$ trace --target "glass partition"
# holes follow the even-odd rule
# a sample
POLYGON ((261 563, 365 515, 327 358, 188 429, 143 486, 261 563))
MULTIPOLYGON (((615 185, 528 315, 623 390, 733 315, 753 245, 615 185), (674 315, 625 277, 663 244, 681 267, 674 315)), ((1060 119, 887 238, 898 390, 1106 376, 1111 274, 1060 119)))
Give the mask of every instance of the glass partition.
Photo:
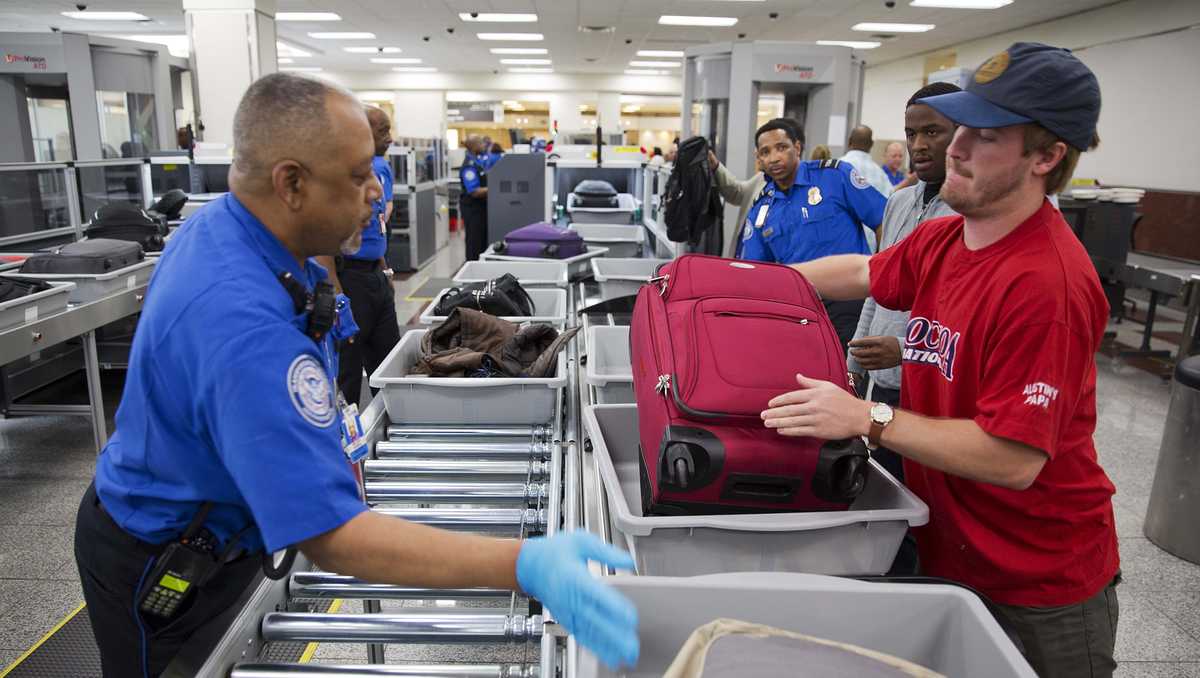
POLYGON ((143 160, 132 160, 104 161, 84 161, 75 164, 82 218, 84 222, 90 221, 94 213, 99 207, 112 202, 127 202, 142 207, 143 203, 142 183, 143 179, 142 170, 143 160))
POLYGON ((72 227, 65 165, 0 165, 0 241, 21 240, 20 236, 34 236, 58 229, 68 229, 72 227))
POLYGON ((103 91, 96 92, 100 118, 100 127, 103 158, 140 158, 159 148, 155 121, 154 96, 149 94, 103 91))

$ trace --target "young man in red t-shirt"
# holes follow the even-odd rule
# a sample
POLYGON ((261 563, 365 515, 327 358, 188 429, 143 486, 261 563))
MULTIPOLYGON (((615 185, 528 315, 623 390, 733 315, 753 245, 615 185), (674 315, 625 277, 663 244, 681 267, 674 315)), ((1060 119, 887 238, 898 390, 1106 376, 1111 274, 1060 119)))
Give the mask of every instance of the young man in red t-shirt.
POLYGON ((838 439, 860 434, 904 456, 907 484, 930 505, 930 524, 916 532, 923 572, 972 585, 995 602, 1002 622, 1016 633, 1032 666, 1042 677, 1111 676, 1117 617, 1118 555, 1111 500, 1114 487, 1098 464, 1092 438, 1095 425, 1096 354, 1109 310, 1090 258, 1046 196, 1064 188, 1082 152, 1095 146, 1101 93, 1095 75, 1066 50, 1019 42, 979 67, 965 91, 920 100, 960 125, 948 151, 947 174, 940 196, 961 215, 927 221, 903 242, 873 257, 845 255, 795 265, 827 299, 851 299, 871 294, 882 307, 911 311, 903 353, 903 389, 900 409, 863 401, 830 383, 797 376, 801 389, 776 397, 763 415, 766 425, 788 435, 838 439))

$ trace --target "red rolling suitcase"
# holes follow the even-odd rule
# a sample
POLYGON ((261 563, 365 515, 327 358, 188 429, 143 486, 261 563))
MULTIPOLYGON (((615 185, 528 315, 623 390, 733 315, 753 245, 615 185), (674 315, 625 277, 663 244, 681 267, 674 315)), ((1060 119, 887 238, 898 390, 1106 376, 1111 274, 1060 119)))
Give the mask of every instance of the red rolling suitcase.
POLYGON ((868 455, 861 439, 838 441, 785 437, 763 425, 760 414, 772 397, 797 388, 795 374, 828 380, 850 391, 845 361, 834 329, 814 288, 800 273, 786 266, 688 254, 660 268, 657 277, 638 291, 630 337, 641 446, 643 513, 665 515, 844 509, 865 486, 868 455))

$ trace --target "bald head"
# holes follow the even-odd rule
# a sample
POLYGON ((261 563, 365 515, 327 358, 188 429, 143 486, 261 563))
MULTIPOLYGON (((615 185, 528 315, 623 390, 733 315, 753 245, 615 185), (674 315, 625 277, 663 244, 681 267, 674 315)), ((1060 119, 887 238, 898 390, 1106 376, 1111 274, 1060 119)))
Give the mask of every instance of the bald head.
POLYGON ((383 156, 392 143, 391 130, 391 121, 386 112, 376 106, 366 106, 365 111, 373 136, 376 156, 383 156))
POLYGON ((848 141, 848 147, 852 150, 858 150, 866 152, 870 152, 873 145, 873 133, 870 127, 866 126, 857 126, 851 132, 848 141))
POLYGON ((465 142, 465 147, 468 152, 477 155, 483 151, 484 139, 477 135, 469 135, 465 142))
POLYGON ((901 168, 903 164, 905 150, 904 145, 899 142, 890 142, 886 148, 885 153, 885 165, 894 172, 898 172, 901 168))

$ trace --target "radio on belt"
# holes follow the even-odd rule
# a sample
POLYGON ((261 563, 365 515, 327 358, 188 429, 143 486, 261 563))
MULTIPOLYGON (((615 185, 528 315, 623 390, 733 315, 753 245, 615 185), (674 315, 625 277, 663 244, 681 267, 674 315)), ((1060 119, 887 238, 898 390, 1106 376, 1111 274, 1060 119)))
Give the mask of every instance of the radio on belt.
POLYGON ((225 549, 219 555, 214 555, 216 544, 214 536, 201 527, 211 508, 211 502, 205 502, 190 523, 179 540, 169 544, 157 558, 138 599, 138 609, 143 613, 170 620, 179 612, 180 608, 198 589, 203 587, 224 564, 246 528, 233 535, 225 549))

